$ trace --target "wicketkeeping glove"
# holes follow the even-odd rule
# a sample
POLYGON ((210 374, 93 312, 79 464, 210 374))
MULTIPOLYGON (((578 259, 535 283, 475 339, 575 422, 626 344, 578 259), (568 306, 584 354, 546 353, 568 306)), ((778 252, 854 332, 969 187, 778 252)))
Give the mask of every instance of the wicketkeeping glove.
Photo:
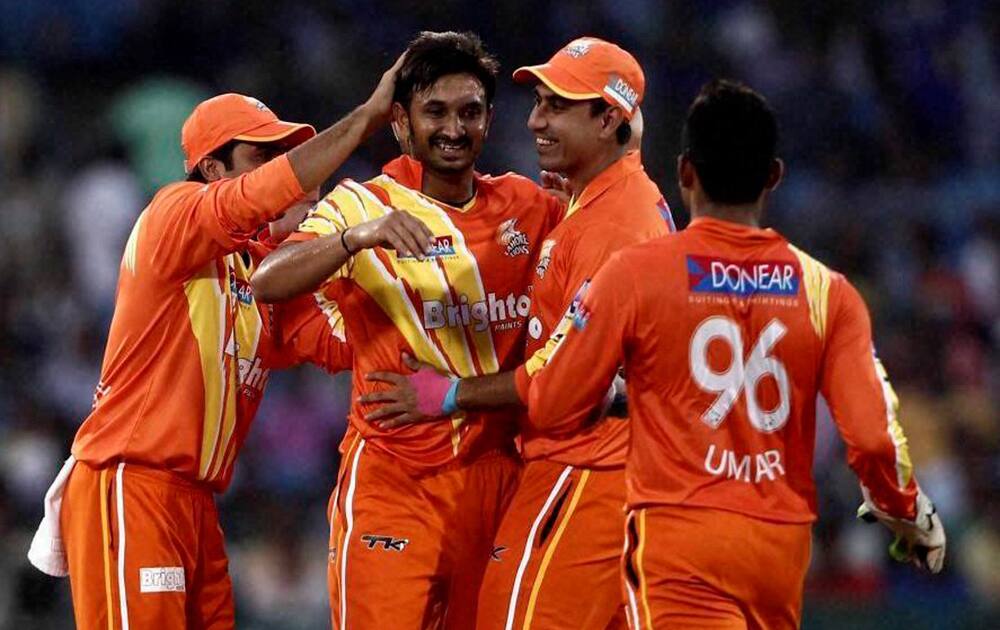
POLYGON ((910 563, 933 574, 940 572, 944 563, 946 544, 946 537, 943 525, 932 502, 923 492, 918 490, 916 519, 912 521, 893 517, 877 508, 867 498, 859 508, 857 514, 858 518, 870 523, 878 521, 890 529, 897 536, 889 548, 890 557, 899 562, 910 563))

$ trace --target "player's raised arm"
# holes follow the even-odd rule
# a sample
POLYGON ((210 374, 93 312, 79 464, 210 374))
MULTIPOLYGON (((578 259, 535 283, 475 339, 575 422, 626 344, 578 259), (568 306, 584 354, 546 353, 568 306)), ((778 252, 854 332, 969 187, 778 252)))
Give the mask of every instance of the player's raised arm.
POLYGON ((310 125, 280 121, 261 101, 237 94, 222 94, 199 105, 185 123, 182 135, 189 181, 164 188, 137 223, 129 248, 162 276, 187 275, 210 260, 243 247, 264 224, 280 217, 288 208, 332 175, 364 139, 388 121, 395 74, 402 62, 402 56, 384 75, 368 100, 318 136, 310 125))
POLYGON ((620 257, 615 255, 596 275, 592 283, 585 283, 574 302, 573 324, 549 356, 546 365, 531 381, 528 406, 531 425, 543 432, 556 434, 573 431, 597 419, 619 367, 623 362, 627 343, 633 329, 636 305, 635 296, 620 257))
POLYGON ((945 540, 943 529, 932 504, 921 492, 914 477, 906 439, 897 417, 898 400, 885 371, 875 354, 868 312, 859 294, 845 279, 835 278, 831 292, 838 291, 840 299, 831 300, 830 336, 825 350, 820 386, 847 447, 848 463, 860 480, 865 494, 863 512, 876 517, 893 530, 912 551, 906 559, 937 573, 943 564, 945 540))

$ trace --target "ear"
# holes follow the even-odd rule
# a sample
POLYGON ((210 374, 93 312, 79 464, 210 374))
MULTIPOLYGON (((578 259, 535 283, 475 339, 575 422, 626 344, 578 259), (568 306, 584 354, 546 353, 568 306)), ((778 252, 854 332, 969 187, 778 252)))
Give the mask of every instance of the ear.
POLYGON ((408 112, 404 106, 398 102, 392 103, 391 118, 391 127, 393 135, 399 144, 402 151, 405 153, 409 153, 409 132, 410 128, 408 112))
POLYGON ((494 118, 495 111, 494 106, 490 105, 487 112, 486 124, 485 125, 483 137, 484 141, 488 136, 488 134, 493 122, 494 118))
POLYGON ((770 165, 767 179, 765 185, 765 190, 772 191, 777 188, 783 178, 785 170, 784 162, 779 157, 772 160, 770 165))
POLYGON ((223 164, 220 160, 210 157, 204 157, 198 163, 196 168, 198 168, 206 182, 213 182, 224 178, 225 169, 223 164))
POLYGON ((602 121, 601 138, 614 138, 618 127, 625 119, 624 113, 618 106, 607 108, 602 115, 602 121))
POLYGON ((689 190, 694 188, 697 177, 693 164, 685 152, 677 157, 677 175, 679 188, 689 190))

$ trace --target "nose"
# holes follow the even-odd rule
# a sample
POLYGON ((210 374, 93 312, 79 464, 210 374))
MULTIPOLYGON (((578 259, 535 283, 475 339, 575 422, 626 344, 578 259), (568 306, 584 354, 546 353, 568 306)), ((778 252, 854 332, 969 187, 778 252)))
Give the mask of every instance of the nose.
POLYGON ((457 139, 465 135, 465 127, 460 116, 456 114, 453 114, 446 117, 441 133, 450 139, 457 139))
POLYGON ((541 113, 538 105, 535 105, 529 114, 527 125, 529 129, 536 132, 543 130, 547 125, 547 121, 543 113, 541 113))

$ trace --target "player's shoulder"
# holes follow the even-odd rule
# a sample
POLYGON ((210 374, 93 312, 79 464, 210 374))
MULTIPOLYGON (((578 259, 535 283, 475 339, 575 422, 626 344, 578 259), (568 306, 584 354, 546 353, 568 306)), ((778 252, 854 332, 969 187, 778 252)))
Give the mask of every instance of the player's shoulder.
POLYGON ((509 171, 498 175, 482 174, 477 179, 477 183, 482 189, 504 197, 510 197, 524 199, 540 199, 547 200, 550 196, 537 182, 523 175, 509 171))

